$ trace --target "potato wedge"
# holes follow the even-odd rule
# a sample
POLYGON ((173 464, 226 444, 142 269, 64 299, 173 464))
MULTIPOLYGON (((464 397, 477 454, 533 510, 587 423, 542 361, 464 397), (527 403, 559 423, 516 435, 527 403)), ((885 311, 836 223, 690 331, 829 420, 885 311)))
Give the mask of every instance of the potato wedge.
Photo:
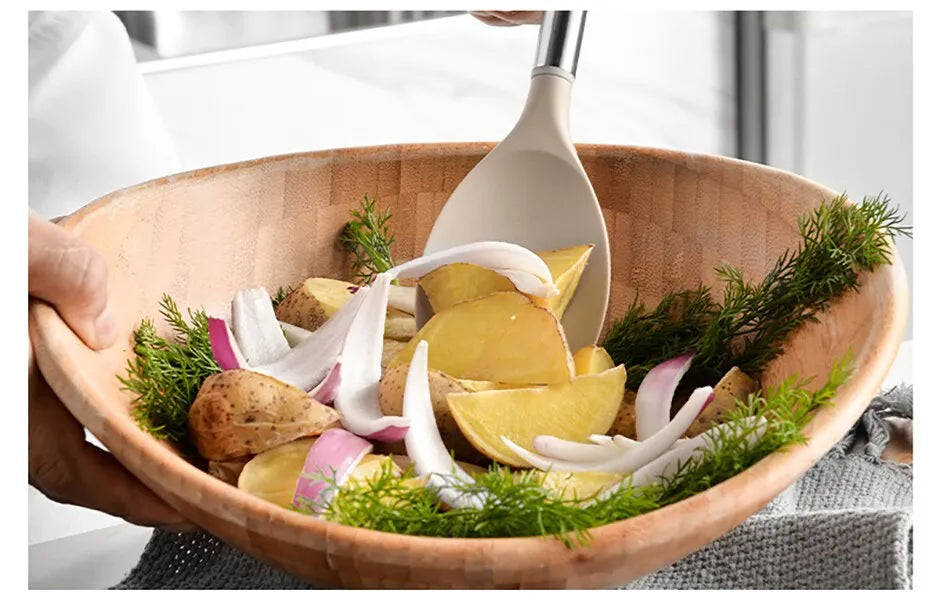
POLYGON ((538 252, 539 257, 543 259, 551 271, 555 285, 559 290, 559 294, 549 300, 546 305, 560 320, 574 295, 583 272, 587 265, 590 255, 594 248, 594 244, 590 244, 555 250, 538 252))
POLYGON ((631 390, 625 390, 623 399, 611 429, 606 433, 609 435, 622 435, 631 439, 636 439, 636 414, 635 409, 636 393, 631 390))
POLYGON ((757 391, 760 385, 737 367, 732 367, 722 378, 715 387, 714 398, 697 417, 687 431, 686 435, 690 437, 700 434, 712 426, 721 422, 729 413, 737 408, 737 401, 745 401, 749 394, 757 391))
POLYGON ((275 311, 278 320, 312 331, 319 327, 352 297, 352 290, 356 285, 339 280, 328 278, 309 278, 282 300, 275 311))
POLYGON ((434 315, 390 363, 390 367, 409 362, 419 341, 426 340, 429 345, 429 367, 457 378, 501 382, 525 385, 567 383, 573 376, 573 361, 560 323, 549 311, 534 304, 519 292, 500 292, 460 303, 434 315))
MULTIPOLYGON (((598 472, 569 472, 553 471, 548 473, 540 472, 536 473, 534 477, 541 477, 542 486, 551 490, 556 493, 558 497, 568 500, 588 500, 595 496, 602 491, 623 480, 624 475, 598 472)), ((520 476, 529 471, 519 471, 520 476)))
MULTIPOLYGON (((462 393, 495 388, 497 383, 482 381, 473 381, 469 384, 436 370, 429 370, 429 384, 433 409, 440 434, 445 446, 454 453, 456 459, 475 463, 488 461, 464 438, 450 412, 447 401, 447 395, 454 392, 462 393)), ((404 363, 387 368, 380 383, 379 396, 380 407, 384 415, 401 416, 403 409, 403 395, 409 364, 404 363)))
POLYGON ((416 324, 414 316, 400 311, 394 308, 389 308, 386 316, 384 336, 387 339, 391 339, 406 342, 412 338, 416 332, 416 324))
POLYGON ((393 358, 404 349, 408 342, 391 339, 385 339, 383 343, 383 351, 381 365, 385 369, 393 358))
POLYGON ((208 461, 208 471, 210 475, 228 483, 233 485, 237 485, 238 479, 245 465, 253 456, 247 456, 227 461, 208 461))
POLYGON ((622 365, 601 373, 575 377, 571 382, 542 387, 484 391, 473 393, 448 394, 447 399, 451 414, 465 438, 478 450, 490 458, 512 466, 524 467, 529 466, 500 439, 504 436, 520 446, 533 451, 532 441, 537 434, 553 435, 564 439, 586 442, 589 435, 606 433, 611 427, 617 415, 624 394, 625 370, 622 365))
POLYGON ((615 367, 614 362, 604 348, 597 346, 585 346, 574 353, 573 358, 575 371, 575 375, 581 375, 595 373, 599 373, 615 367))
POLYGON ((417 285, 427 298, 433 313, 441 312, 459 303, 498 292, 515 292, 515 287, 509 279, 487 268, 467 263, 456 263, 440 267, 422 277, 417 285))
POLYGON ((314 400, 301 390, 268 376, 247 370, 228 370, 210 376, 204 381, 188 415, 189 432, 200 455, 209 460, 226 461, 261 452, 299 438, 318 434, 339 422, 340 415, 331 408, 314 400))
POLYGON ((243 468, 237 482, 238 488, 283 507, 289 507, 292 502, 298 479, 302 471, 306 457, 316 438, 303 438, 272 448, 253 457, 243 468))

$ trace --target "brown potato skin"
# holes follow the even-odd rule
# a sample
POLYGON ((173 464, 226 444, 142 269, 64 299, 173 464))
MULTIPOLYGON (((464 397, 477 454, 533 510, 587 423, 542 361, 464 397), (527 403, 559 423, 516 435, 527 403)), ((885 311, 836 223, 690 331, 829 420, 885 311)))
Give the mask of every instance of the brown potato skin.
MULTIPOLYGON (((447 394, 468 391, 458 380, 441 372, 432 370, 429 374, 429 383, 433 409, 441 438, 448 450, 453 451, 455 459, 469 463, 488 465, 491 461, 474 448, 461 432, 450 411, 447 401, 447 394)), ((379 399, 380 408, 384 415, 401 416, 403 408, 403 394, 409 363, 404 363, 388 369, 380 382, 379 399)))
POLYGON ((276 309, 275 313, 278 320, 300 327, 309 331, 314 331, 327 321, 329 317, 318 300, 312 295, 305 291, 303 286, 296 289, 283 299, 276 309))
POLYGON ((626 388, 620 409, 617 415, 613 425, 608 433, 609 436, 620 435, 636 440, 636 422, 635 407, 636 393, 626 388))
POLYGON ((745 401, 750 394, 758 390, 759 384, 743 372, 738 367, 733 367, 719 382, 715 387, 713 399, 693 422, 685 435, 693 437, 722 422, 729 413, 737 408, 737 401, 745 401))
POLYGON ((318 434, 340 422, 340 416, 335 410, 314 400, 301 390, 265 375, 247 370, 228 370, 208 377, 204 382, 190 410, 188 418, 190 435, 200 455, 211 461, 227 461, 255 454, 299 438, 318 434))
POLYGON ((227 461, 208 461, 208 471, 211 476, 237 487, 238 478, 247 463, 254 457, 250 455, 227 461))

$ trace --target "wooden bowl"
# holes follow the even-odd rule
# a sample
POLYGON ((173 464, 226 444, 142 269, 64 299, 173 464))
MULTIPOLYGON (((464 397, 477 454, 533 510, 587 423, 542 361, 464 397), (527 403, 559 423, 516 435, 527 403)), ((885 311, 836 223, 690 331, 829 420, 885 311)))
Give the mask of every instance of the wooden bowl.
MULTIPOLYGON (((859 292, 844 296, 815 324, 797 332, 784 354, 765 371, 763 383, 774 384, 792 373, 824 379, 834 359, 854 349, 856 372, 837 394, 834 406, 819 412, 807 429, 809 443, 774 454, 744 472, 696 496, 639 517, 596 528, 590 546, 569 550, 554 538, 454 539, 404 536, 330 524, 272 505, 209 476, 139 429, 128 413, 130 396, 120 388, 115 376, 125 371, 132 330, 143 317, 157 318, 158 299, 166 291, 181 305, 223 309, 237 289, 257 284, 275 289, 313 275, 348 276, 348 260, 334 238, 366 193, 393 209, 394 256, 400 261, 419 254, 437 213, 451 191, 490 148, 490 144, 433 144, 326 151, 266 158, 167 177, 111 194, 73 214, 62 223, 96 247, 110 262, 110 289, 125 340, 102 353, 89 350, 48 305, 30 304, 30 332, 39 368, 75 416, 133 473, 189 519, 229 543, 284 570, 319 583, 350 587, 500 588, 609 587, 620 585, 671 563, 718 538, 765 505, 815 463, 842 437, 879 389, 901 342, 907 302, 904 272, 895 251, 893 263, 866 275, 859 292)), ((763 276, 777 256, 799 243, 796 218, 837 193, 795 175, 733 159, 635 147, 582 146, 578 149, 603 207, 612 246, 613 283, 608 318, 620 316, 636 291, 648 306, 670 291, 715 281, 714 266, 724 260, 740 267, 749 280, 763 276)))

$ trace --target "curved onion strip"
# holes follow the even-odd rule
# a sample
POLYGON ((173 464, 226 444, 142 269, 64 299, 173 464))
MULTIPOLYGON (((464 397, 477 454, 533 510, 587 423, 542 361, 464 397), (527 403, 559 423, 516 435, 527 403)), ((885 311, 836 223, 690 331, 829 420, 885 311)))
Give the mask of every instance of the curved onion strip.
POLYGON ((381 360, 384 342, 384 330, 391 274, 381 273, 376 276, 368 292, 361 289, 356 292, 354 299, 364 293, 368 293, 345 338, 340 358, 343 368, 339 389, 334 399, 334 407, 341 414, 344 428, 362 437, 391 442, 403 440, 407 431, 408 419, 404 417, 384 416, 379 407, 378 394, 381 375, 381 360))
MULTIPOLYGON (((680 466, 690 459, 698 449, 714 449, 720 442, 724 435, 732 432, 734 426, 755 427, 754 431, 748 435, 746 440, 749 447, 753 447, 765 433, 767 424, 764 418, 752 417, 742 420, 739 424, 729 423, 717 425, 693 438, 684 440, 669 451, 635 471, 628 481, 633 488, 638 488, 670 477, 675 474, 680 466)), ((620 483, 613 486, 602 492, 597 496, 597 500, 603 500, 620 490, 624 484, 620 483)))
POLYGON ((638 388, 635 403, 636 424, 637 440, 643 441, 654 435, 669 422, 672 399, 680 381, 691 365, 694 355, 689 354, 670 359, 658 365, 648 372, 638 388))
POLYGON ((291 349, 281 329, 269 294, 262 286, 238 291, 231 303, 232 319, 232 332, 249 366, 256 366, 273 362, 283 357, 291 349))
POLYGON ((594 462, 609 459, 622 453, 622 449, 612 442, 603 444, 575 442, 549 435, 537 435, 533 440, 533 446, 536 452, 548 458, 581 462, 594 462))
POLYGON ((472 483, 473 479, 457 465, 441 439, 433 409, 429 387, 427 362, 428 344, 422 339, 415 349, 407 374, 403 402, 403 415, 409 419, 410 426, 404 440, 408 456, 413 462, 415 473, 420 476, 427 476, 426 486, 434 490, 442 502, 451 507, 482 507, 483 498, 461 494, 448 482, 448 477, 463 483, 472 483))
POLYGON ((337 361, 325 378, 315 387, 308 393, 312 398, 320 403, 327 405, 332 404, 338 391, 341 380, 341 362, 337 361))
POLYGON ((630 473, 655 459, 664 453, 678 440, 713 397, 712 387, 702 387, 695 390, 673 420, 665 427, 648 439, 630 448, 620 448, 617 454, 607 459, 596 461, 579 461, 551 459, 526 450, 505 437, 501 439, 518 455, 534 467, 547 471, 553 470, 575 472, 590 471, 612 473, 630 473))
POLYGON ((338 488, 345 483, 351 473, 366 455, 372 451, 373 445, 367 441, 345 430, 337 428, 324 431, 310 448, 306 457, 302 473, 298 480, 292 503, 295 508, 312 510, 316 513, 323 513, 338 488))
POLYGON ((226 322, 219 318, 210 317, 208 321, 208 332, 211 349, 216 362, 222 370, 239 369, 244 369, 248 367, 247 362, 241 352, 237 343, 226 322))
POLYGON ((370 292, 369 288, 363 287, 321 326, 304 339, 280 359, 274 362, 251 368, 255 371, 280 380, 285 383, 293 385, 309 393, 327 377, 340 358, 346 338, 370 292))
POLYGON ((279 323, 282 331, 289 345, 293 348, 304 340, 311 336, 314 333, 301 327, 300 327, 281 321, 279 323))
POLYGON ((521 292, 536 291, 539 296, 551 297, 558 293, 548 266, 537 254, 517 244, 495 241, 484 241, 460 245, 422 256, 392 268, 386 272, 395 277, 413 278, 422 276, 442 266, 454 263, 469 263, 485 267, 505 276, 512 281, 521 292))

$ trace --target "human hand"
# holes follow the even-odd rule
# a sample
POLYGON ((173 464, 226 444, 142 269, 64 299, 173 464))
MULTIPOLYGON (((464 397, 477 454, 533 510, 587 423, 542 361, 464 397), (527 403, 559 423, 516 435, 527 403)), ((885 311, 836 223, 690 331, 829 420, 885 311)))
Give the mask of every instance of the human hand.
POLYGON ((496 26, 514 26, 528 24, 536 24, 540 23, 543 11, 470 11, 470 14, 486 24, 496 26))
MULTIPOLYGON (((31 344, 29 350, 28 462, 29 484, 56 502, 78 505, 120 517, 134 524, 184 530, 190 527, 185 519, 133 476, 109 453, 87 442, 83 427, 70 413, 47 383, 35 363, 31 344)), ((30 212, 28 233, 28 296, 48 302, 83 341, 92 349, 103 349, 113 344, 117 335, 117 328, 107 297, 107 266, 103 258, 88 245, 64 229, 30 212)))

